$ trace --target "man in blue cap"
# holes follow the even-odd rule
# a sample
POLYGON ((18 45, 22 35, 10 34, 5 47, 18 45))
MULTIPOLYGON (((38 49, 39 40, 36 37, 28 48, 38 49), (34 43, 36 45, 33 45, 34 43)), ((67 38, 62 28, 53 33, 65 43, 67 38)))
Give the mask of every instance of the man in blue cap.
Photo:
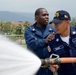
MULTIPOLYGON (((53 19, 50 23, 53 23, 54 27, 55 27, 56 31, 54 39, 50 42, 49 43, 48 45, 50 46, 51 52, 52 53, 59 55, 61 57, 76 57, 76 27, 70 26, 70 23, 71 19, 70 15, 67 11, 61 10, 60 10, 56 12, 53 19)), ((74 63, 68 64, 64 63, 66 64, 60 64, 58 71, 57 69, 58 75, 76 75, 76 64, 74 63)), ((53 67, 52 65, 51 69, 53 67)))
MULTIPOLYGON (((37 55, 40 59, 44 59, 49 57, 50 55, 50 53, 47 48, 48 46, 48 41, 52 40, 51 39, 51 35, 50 35, 54 30, 54 28, 52 26, 48 25, 49 20, 49 16, 48 11, 44 8, 38 8, 35 12, 35 18, 36 22, 32 25, 26 28, 25 32, 24 36, 25 34, 25 38, 26 44, 29 50, 30 50, 37 55)), ((49 67, 41 67, 37 73, 35 74, 38 75, 52 75, 52 73, 49 67)))

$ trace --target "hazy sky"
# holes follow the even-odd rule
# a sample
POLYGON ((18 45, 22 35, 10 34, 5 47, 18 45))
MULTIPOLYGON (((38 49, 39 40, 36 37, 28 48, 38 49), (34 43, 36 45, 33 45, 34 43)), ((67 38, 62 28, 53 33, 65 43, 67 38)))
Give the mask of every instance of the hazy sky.
POLYGON ((75 9, 76 5, 76 0, 0 0, 0 11, 6 11, 19 12, 31 12, 29 13, 33 12, 34 14, 34 11, 38 8, 43 7, 47 9, 49 13, 53 13, 52 12, 54 13, 55 11, 63 9, 63 10, 67 10, 71 15, 71 16, 75 16, 76 12, 76 7, 75 9))

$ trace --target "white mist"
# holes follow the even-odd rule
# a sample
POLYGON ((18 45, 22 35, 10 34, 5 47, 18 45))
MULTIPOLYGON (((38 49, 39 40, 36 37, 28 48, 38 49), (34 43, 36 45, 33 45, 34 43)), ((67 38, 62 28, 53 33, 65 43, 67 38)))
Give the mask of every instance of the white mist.
POLYGON ((8 40, 6 40, 2 37, 0 37, 0 75, 35 75, 36 71, 37 72, 41 65, 41 62, 39 58, 31 52, 29 50, 25 49, 14 43, 8 40))

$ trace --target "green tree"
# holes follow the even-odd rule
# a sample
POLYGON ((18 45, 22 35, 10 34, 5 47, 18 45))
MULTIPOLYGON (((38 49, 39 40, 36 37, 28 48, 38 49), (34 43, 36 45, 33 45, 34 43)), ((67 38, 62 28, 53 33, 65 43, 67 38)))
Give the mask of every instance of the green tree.
POLYGON ((4 24, 3 22, 3 27, 2 31, 5 33, 10 33, 11 29, 10 31, 11 26, 11 22, 5 22, 4 24))
POLYGON ((22 30, 22 26, 20 24, 16 26, 14 32, 16 34, 22 34, 23 33, 22 30))
POLYGON ((24 29, 28 27, 29 26, 29 22, 27 21, 25 21, 23 27, 24 25, 24 29))
POLYGON ((76 26, 76 17, 73 17, 71 21, 71 25, 76 26))
POLYGON ((2 33, 3 27, 3 22, 1 20, 0 25, 0 30, 2 33))

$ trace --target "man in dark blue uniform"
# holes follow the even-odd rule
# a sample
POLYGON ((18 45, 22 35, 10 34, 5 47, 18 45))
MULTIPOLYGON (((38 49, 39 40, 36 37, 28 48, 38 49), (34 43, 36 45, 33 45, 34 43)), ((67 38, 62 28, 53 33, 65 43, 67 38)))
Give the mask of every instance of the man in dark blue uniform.
MULTIPOLYGON (((54 17, 51 23, 53 23, 54 26, 56 30, 55 36, 54 40, 53 40, 50 42, 49 43, 50 49, 52 54, 53 53, 54 53, 60 56, 61 57, 76 57, 76 27, 70 26, 70 22, 71 18, 69 13, 68 12, 63 10, 60 10, 56 12, 54 17)), ((76 64, 74 63, 70 63, 72 64, 60 64, 60 66, 58 70, 58 75, 76 75, 76 64)))
MULTIPOLYGON (((54 28, 52 26, 48 25, 49 17, 48 11, 44 8, 38 8, 35 12, 35 17, 36 23, 35 23, 32 25, 26 28, 25 33, 24 37, 25 35, 25 39, 27 46, 27 48, 37 55, 40 59, 44 59, 49 57, 50 55, 50 54, 47 48, 48 44, 48 41, 52 40, 51 39, 50 35, 51 36, 50 34, 53 32, 54 28)), ((36 75, 52 75, 52 73, 49 67, 42 68, 42 66, 37 73, 36 75)))

